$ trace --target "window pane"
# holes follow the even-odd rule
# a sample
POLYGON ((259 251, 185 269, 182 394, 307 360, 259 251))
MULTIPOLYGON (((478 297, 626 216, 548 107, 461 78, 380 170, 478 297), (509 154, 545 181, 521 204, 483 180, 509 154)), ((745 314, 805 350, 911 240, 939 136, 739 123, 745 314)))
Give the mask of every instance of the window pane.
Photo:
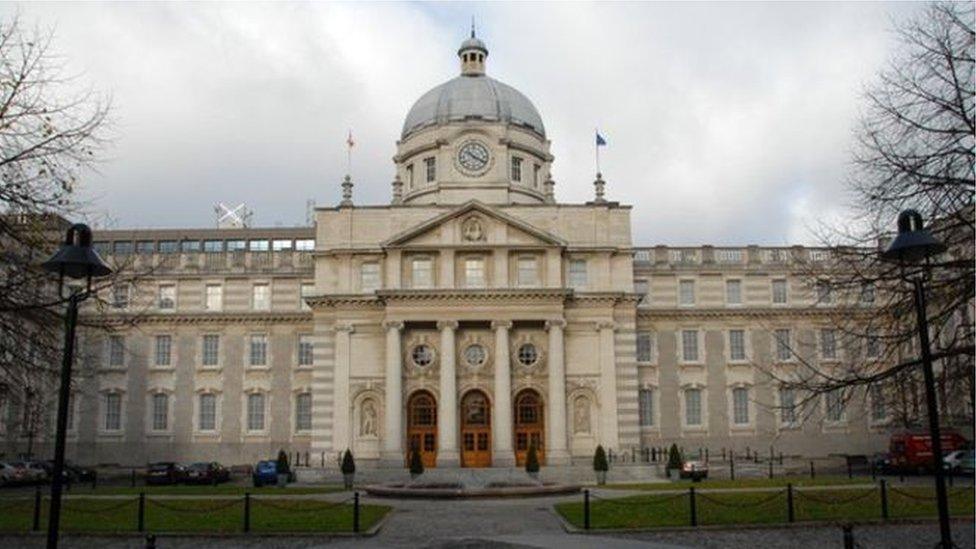
POLYGON ((208 334, 203 336, 202 343, 202 366, 216 366, 219 362, 219 335, 213 334, 208 334))
POLYGON ((361 265, 361 286, 363 291, 373 291, 380 288, 380 274, 379 263, 375 262, 366 262, 361 265))
POLYGON ((774 280, 772 283, 773 303, 778 304, 787 304, 787 284, 785 280, 774 280))
POLYGON ((288 239, 275 239, 272 243, 272 247, 273 251, 279 251, 288 250, 292 249, 293 245, 292 240, 288 239))
POLYGON ((645 426, 652 426, 655 424, 654 417, 654 394, 653 389, 641 389, 639 393, 639 415, 640 425, 645 426))
POLYGON ((206 285, 205 309, 209 311, 220 311, 222 308, 222 285, 206 285))
POLYGON ((820 333, 821 339, 821 354, 824 359, 834 359, 837 357, 836 342, 836 331, 833 329, 822 329, 820 333))
POLYGON ((250 366, 264 366, 267 362, 267 336, 264 334, 252 334, 249 339, 250 343, 249 362, 250 366))
POLYGON ((168 396, 165 394, 154 394, 152 401, 152 428, 157 431, 166 430, 168 425, 168 396))
POLYGON ((412 286, 415 288, 429 288, 433 286, 432 265, 432 260, 428 258, 415 258, 412 262, 412 286))
POLYGON ((160 241, 158 244, 158 248, 160 253, 165 254, 176 253, 178 249, 178 242, 174 240, 168 240, 164 241, 160 241))
POLYGON ((248 430, 255 431, 264 429, 264 409, 265 403, 263 394, 257 393, 248 395, 247 402, 247 420, 248 430))
POLYGON ((682 357, 685 362, 694 362, 699 360, 698 345, 698 332, 695 330, 684 330, 682 333, 682 357))
POLYGON ((158 335, 155 339, 155 366, 169 366, 171 362, 171 335, 158 335))
POLYGON ((518 258, 518 263, 517 281, 519 286, 529 286, 538 284, 537 271, 537 262, 535 257, 528 257, 524 256, 518 258))
POLYGON ((642 331, 637 333, 637 358, 638 362, 651 362, 653 359, 653 341, 651 332, 642 331))
POLYGON ((298 366, 311 366, 313 363, 313 350, 312 335, 300 335, 298 342, 298 366))
POLYGON ((226 244, 227 251, 232 252, 236 252, 245 250, 246 246, 246 242, 243 240, 229 240, 226 244))
POLYGON ((199 429, 203 431, 210 431, 215 430, 216 418, 216 396, 212 394, 202 394, 199 399, 199 429))
POLYGON ((875 422, 881 422, 887 419, 887 414, 886 399, 885 397, 884 386, 879 384, 870 386, 871 414, 871 420, 875 422))
POLYGON ((109 366, 116 367, 124 366, 125 361, 124 338, 121 336, 109 336, 109 366))
POLYGON ((295 249, 298 251, 309 251, 314 250, 314 239, 297 239, 295 242, 295 249))
POLYGON ((836 390, 825 393, 826 409, 827 421, 839 421, 843 420, 845 408, 842 390, 836 390))
POLYGON ((223 251, 223 241, 219 240, 208 240, 204 242, 204 252, 209 253, 218 253, 223 251))
POLYGON ((486 283, 485 279, 484 258, 466 258, 464 262, 465 276, 465 283, 466 287, 475 288, 480 288, 485 287, 486 283))
POLYGON ((679 284, 679 305, 694 305, 695 301, 695 292, 694 281, 686 280, 682 280, 679 284))
POLYGON ((121 430, 121 395, 112 393, 105 395, 105 421, 104 425, 106 430, 121 430))
POLYGON ((112 288, 112 307, 118 309, 128 308, 130 287, 127 283, 117 283, 112 288))
POLYGON ((297 396, 296 401, 296 430, 303 431, 311 430, 312 426, 312 401, 310 393, 302 393, 297 396))
POLYGON ((146 255, 151 254, 155 251, 155 242, 151 241, 140 241, 136 243, 136 251, 138 254, 142 254, 146 255))
POLYGON ((790 360, 792 356, 790 334, 790 329, 776 329, 774 335, 776 350, 776 358, 781 361, 790 360))
POLYGON ((270 300, 270 287, 266 284, 255 284, 253 287, 253 306, 254 310, 270 310, 271 301, 270 300))
POLYGON ((200 241, 190 240, 185 240, 180 242, 180 250, 184 253, 200 252, 200 241))
POLYGON ((569 286, 577 289, 586 287, 587 283, 587 264, 586 260, 580 259, 574 259, 570 261, 569 268, 569 286))
POLYGON ((780 406, 781 422, 784 424, 792 424, 796 422, 796 397, 795 390, 791 388, 781 388, 779 391, 780 406))
POLYGON ((745 342, 745 330, 736 329, 736 330, 729 330, 729 359, 735 361, 741 361, 746 359, 745 342))
POLYGON ((173 285, 162 285, 159 287, 158 308, 162 310, 172 310, 175 308, 176 292, 176 287, 173 285))
POLYGON ((701 412, 701 393, 699 389, 689 389, 685 391, 685 409, 686 425, 693 426, 701 425, 702 421, 701 412))
POLYGON ((742 304, 741 287, 741 280, 728 280, 726 283, 726 296, 727 304, 734 305, 742 304))
POLYGON ((269 240, 250 240, 248 243, 248 249, 253 252, 264 251, 269 251, 269 240))
POLYGON ((733 421, 737 424, 749 424, 749 414, 748 389, 744 388, 735 388, 733 391, 733 421))

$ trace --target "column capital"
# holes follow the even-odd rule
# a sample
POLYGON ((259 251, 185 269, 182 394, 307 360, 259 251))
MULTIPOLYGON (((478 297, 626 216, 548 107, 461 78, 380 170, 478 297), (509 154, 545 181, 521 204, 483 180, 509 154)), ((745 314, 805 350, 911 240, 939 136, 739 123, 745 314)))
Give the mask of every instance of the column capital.
POLYGON ((458 321, 454 320, 442 320, 437 322, 437 327, 439 330, 443 330, 447 329, 452 331, 457 329, 459 325, 458 321))
POLYGON ((566 325, 566 319, 552 319, 545 321, 545 330, 549 330, 552 328, 564 328, 566 325))
POLYGON ((353 333, 355 330, 355 325, 348 323, 339 323, 335 325, 335 332, 344 332, 353 333))
POLYGON ((389 330, 393 329, 397 331, 402 331, 404 327, 404 321, 384 321, 382 324, 385 329, 389 330))
POLYGON ((496 330, 502 329, 507 330, 511 329, 513 325, 512 321, 491 321, 491 329, 496 330))
POLYGON ((617 323, 612 321, 597 321, 596 324, 596 329, 601 331, 604 330, 615 330, 617 327, 617 323))

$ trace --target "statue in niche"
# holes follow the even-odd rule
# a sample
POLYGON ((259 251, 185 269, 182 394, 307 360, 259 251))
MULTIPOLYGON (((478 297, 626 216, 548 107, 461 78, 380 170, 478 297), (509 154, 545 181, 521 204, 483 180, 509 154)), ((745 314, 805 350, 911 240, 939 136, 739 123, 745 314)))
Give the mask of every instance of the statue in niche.
POLYGON ((590 433, 590 407, 587 397, 580 396, 574 400, 574 433, 590 433))
POLYGON ((360 433, 361 436, 376 436, 376 411, 372 400, 368 399, 363 402, 361 410, 360 433))

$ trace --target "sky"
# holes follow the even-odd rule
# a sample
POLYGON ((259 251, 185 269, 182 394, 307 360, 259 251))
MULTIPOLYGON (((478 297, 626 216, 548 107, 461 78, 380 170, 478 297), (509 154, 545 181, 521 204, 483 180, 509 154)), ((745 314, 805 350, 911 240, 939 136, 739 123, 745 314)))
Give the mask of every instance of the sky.
POLYGON ((214 203, 246 203, 254 211, 253 226, 304 225, 307 200, 335 206, 346 169, 346 136, 351 128, 356 142, 351 165, 356 204, 388 204, 395 146, 406 113, 420 94, 458 74, 457 47, 468 34, 472 15, 489 50, 487 74, 523 91, 541 112, 552 147, 557 201, 577 204, 593 198, 595 127, 609 141, 600 158, 609 199, 632 205, 633 239, 639 245, 776 245, 816 243, 810 229, 825 219, 843 219, 850 153, 863 94, 896 47, 892 26, 925 6, 917 3, 347 3, 33 3, 0 5, 0 13, 55 31, 54 47, 78 81, 112 97, 113 141, 97 171, 85 175, 80 191, 94 215, 109 217, 111 227, 215 227, 214 203))

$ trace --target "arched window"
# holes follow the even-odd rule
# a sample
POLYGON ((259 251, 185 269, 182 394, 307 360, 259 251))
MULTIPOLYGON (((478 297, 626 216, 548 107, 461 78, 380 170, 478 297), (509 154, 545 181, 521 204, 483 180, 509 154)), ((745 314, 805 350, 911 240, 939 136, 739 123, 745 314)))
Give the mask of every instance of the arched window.
POLYGON ((515 423, 522 425, 527 425, 540 423, 542 419, 542 405, 541 400, 536 392, 531 390, 520 392, 516 399, 516 412, 515 423))
POLYGON ((421 426, 436 426, 437 422, 437 416, 436 403, 431 395, 426 392, 421 392, 416 394, 411 398, 409 406, 409 420, 410 426, 418 427, 421 426))

